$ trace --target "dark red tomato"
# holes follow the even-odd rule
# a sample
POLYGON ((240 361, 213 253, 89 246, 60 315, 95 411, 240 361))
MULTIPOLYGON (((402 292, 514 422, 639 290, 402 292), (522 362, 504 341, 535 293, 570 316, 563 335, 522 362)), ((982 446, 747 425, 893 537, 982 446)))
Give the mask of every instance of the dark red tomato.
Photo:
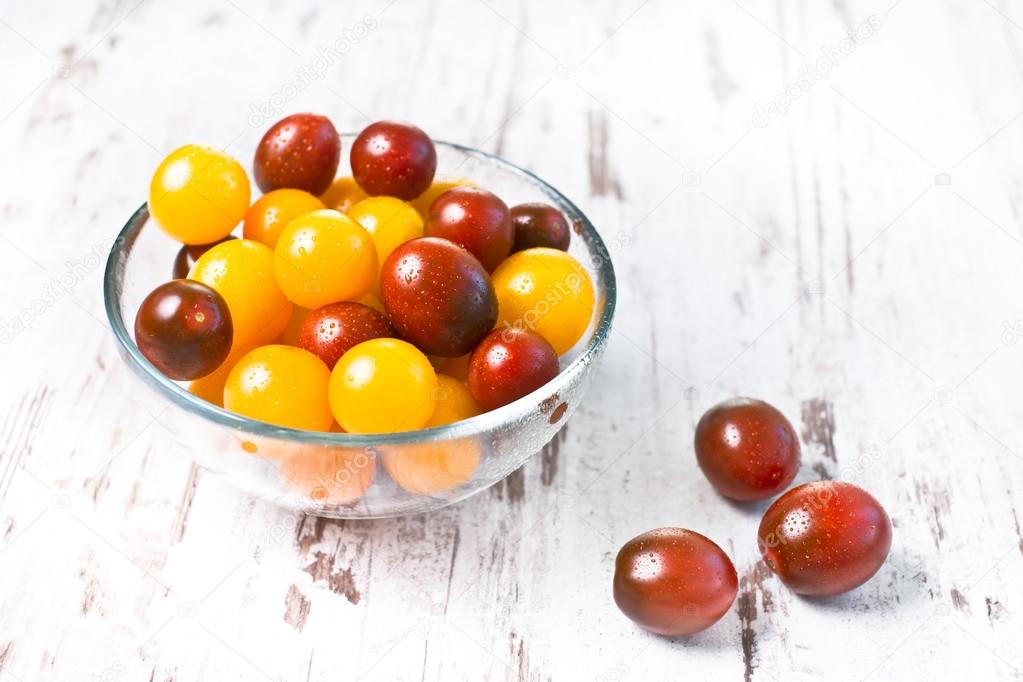
POLYGON ((498 313, 497 299, 489 276, 479 261, 467 251, 447 240, 432 238, 418 238, 404 243, 395 249, 385 261, 380 272, 380 290, 382 301, 391 322, 402 338, 419 347, 424 353, 446 357, 456 357, 470 352, 494 326, 498 313))
POLYGON ((485 410, 491 410, 513 402, 539 388, 557 376, 559 369, 558 355, 552 347, 541 335, 526 329, 507 328, 493 331, 477 346, 470 356, 468 368, 468 388, 475 401, 485 410))
POLYGON ((873 576, 885 561, 891 546, 892 532, 889 517, 878 501, 861 488, 845 482, 820 481, 804 484, 792 489, 773 503, 764 515, 759 528, 758 546, 766 563, 790 589, 798 593, 813 596, 829 596, 842 593, 861 585, 873 576))
POLYGON ((372 124, 362 131, 353 143, 351 154, 351 164, 354 178, 360 187, 369 194, 375 196, 383 195, 396 197, 408 201, 417 198, 431 185, 436 171, 437 157, 433 142, 426 133, 417 127, 404 123, 392 121, 380 121, 372 124))
POLYGON ((571 233, 567 221, 559 210, 545 203, 535 202, 516 205, 509 210, 514 232, 514 241, 512 253, 535 247, 547 247, 567 251, 569 246, 571 233))
POLYGON ((796 476, 800 465, 800 447, 798 438, 790 423, 779 410, 763 401, 746 398, 735 398, 718 404, 704 414, 697 425, 694 442, 698 464, 711 484, 724 496, 742 501, 752 501, 766 499, 782 492, 796 476))
POLYGON ((233 324, 227 304, 221 295, 209 286, 193 280, 177 279, 161 285, 152 291, 143 301, 136 316, 135 331, 136 344, 144 356, 169 378, 182 381, 198 379, 211 373, 223 363, 231 349, 233 337, 233 324))
POLYGON ((331 370, 340 357, 352 347, 370 339, 393 336, 393 330, 386 317, 369 306, 356 302, 338 302, 325 305, 311 312, 306 318, 298 333, 298 346, 311 352, 322 360, 331 370))
POLYGON ((173 268, 173 275, 174 279, 186 279, 196 261, 200 257, 209 249, 218 244, 236 238, 232 235, 229 235, 218 241, 210 244, 194 245, 183 245, 179 251, 174 261, 173 268))
POLYGON ((488 191, 473 187, 459 186, 442 193, 431 205, 424 227, 424 235, 447 239, 461 246, 477 257, 487 270, 491 272, 510 254, 514 240, 514 233, 508 208, 502 200, 488 191))
POLYGON ((678 528, 661 528, 644 533, 626 543, 616 557, 613 591, 615 602, 623 613, 646 630, 662 635, 675 636, 690 635, 710 627, 729 610, 737 594, 738 584, 736 571, 730 559, 713 541, 694 531, 678 528))
POLYGON ((275 124, 264 134, 257 148, 254 161, 253 172, 256 183, 262 192, 266 193, 274 189, 287 188, 301 189, 316 195, 323 193, 330 185, 334 178, 340 161, 341 143, 337 132, 330 120, 324 116, 310 113, 299 113, 288 116, 275 124))

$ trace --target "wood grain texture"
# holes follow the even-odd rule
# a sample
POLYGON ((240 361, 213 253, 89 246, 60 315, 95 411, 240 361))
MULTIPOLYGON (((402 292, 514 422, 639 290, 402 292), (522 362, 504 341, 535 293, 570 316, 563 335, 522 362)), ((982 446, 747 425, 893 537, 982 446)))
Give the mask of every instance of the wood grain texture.
POLYGON ((1023 369, 1023 169, 1023 9, 1008 1, 734 0, 719 3, 363 0, 359 2, 87 0, 52 9, 45 3, 8 3, 0 12, 0 57, 6 67, 0 105, 0 250, 6 285, 0 291, 4 372, 0 424, 0 680, 278 680, 1019 679, 1023 630, 1023 439, 1016 386, 1023 369), (322 110, 348 131, 385 116, 412 120, 435 136, 491 149, 549 179, 590 214, 613 252, 620 285, 619 312, 601 374, 566 431, 507 480, 455 507, 427 516, 372 522, 339 522, 298 516, 248 497, 190 463, 155 422, 160 410, 120 362, 101 307, 101 267, 113 236, 144 196, 152 169, 170 149, 191 142, 219 145, 246 161, 266 126, 287 112, 322 110), (765 505, 737 506, 718 497, 698 472, 691 446, 694 424, 709 405, 737 393, 762 397, 788 414, 805 442, 800 481, 839 477, 866 487, 889 509, 895 528, 893 554, 871 583, 827 602, 795 597, 759 562, 754 533, 765 505), (715 538, 733 558, 741 578, 737 604, 713 629, 681 641, 647 635, 618 613, 609 597, 614 555, 622 542, 664 524, 689 527, 715 538))

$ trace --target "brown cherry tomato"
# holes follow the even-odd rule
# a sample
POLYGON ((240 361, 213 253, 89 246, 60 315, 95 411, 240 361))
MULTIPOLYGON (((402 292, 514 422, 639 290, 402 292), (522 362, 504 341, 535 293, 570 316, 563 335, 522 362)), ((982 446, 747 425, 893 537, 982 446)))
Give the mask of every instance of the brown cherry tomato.
POLYGON ((540 202, 533 202, 515 205, 509 210, 514 231, 514 241, 512 253, 535 247, 547 247, 567 251, 569 247, 571 232, 567 221, 560 211, 554 207, 540 202))
POLYGON ((687 636, 708 628, 728 611, 735 599, 738 588, 737 574, 731 561, 718 545, 701 534, 683 528, 661 528, 644 533, 627 542, 617 554, 613 584, 614 600, 623 613, 646 630, 666 636, 687 636))
POLYGON ((769 498, 781 493, 795 477, 800 465, 800 447, 798 438, 792 426, 780 411, 763 401, 746 398, 735 398, 715 405, 702 416, 696 428, 694 443, 698 464, 710 483, 724 496, 741 501, 755 501, 769 498))
POLYGON ((299 329, 298 346, 317 355, 331 370, 345 352, 355 345, 374 338, 389 337, 393 336, 393 329, 385 316, 368 306, 357 302, 338 302, 325 305, 310 312, 299 329))
POLYGON ((327 190, 335 176, 340 159, 341 143, 337 132, 332 123, 325 116, 308 113, 297 113, 278 121, 265 133, 257 148, 254 161, 253 174, 257 185, 264 193, 283 188, 300 189, 317 196, 327 190))
POLYGON ((887 513, 877 500, 856 485, 838 481, 820 481, 801 485, 789 491, 773 503, 764 515, 759 528, 758 543, 764 561, 790 589, 798 593, 811 596, 831 596, 854 589, 871 578, 883 564, 891 547, 892 527, 887 513))
POLYGON ((474 187, 460 186, 444 192, 431 205, 424 229, 425 236, 447 239, 470 251, 490 273, 511 253, 515 235, 508 208, 502 200, 488 191, 474 187))
POLYGON ((470 356, 468 368, 468 384, 471 395, 484 410, 492 410, 512 402, 536 390, 557 376, 559 371, 558 357, 552 346, 540 335, 530 330, 511 328, 494 330, 477 346, 470 356))
POLYGON ((226 302, 220 294, 206 284, 186 279, 176 279, 159 286, 144 299, 136 316, 135 327, 136 344, 144 356, 169 378, 182 381, 198 379, 214 372, 229 355, 233 339, 233 328, 231 316, 226 302))
POLYGON ((380 121, 372 124, 362 131, 353 143, 351 153, 351 163, 354 178, 360 187, 371 196, 390 196, 409 201, 421 195, 431 184, 436 171, 437 157, 433 142, 423 130, 409 124, 393 121, 380 121))
POLYGON ((401 337, 415 345, 425 353, 447 357, 455 357, 469 353, 495 325, 498 312, 497 299, 489 276, 479 261, 468 252, 450 241, 434 238, 421 238, 411 240, 397 247, 384 262, 380 275, 380 293, 389 318, 401 337))

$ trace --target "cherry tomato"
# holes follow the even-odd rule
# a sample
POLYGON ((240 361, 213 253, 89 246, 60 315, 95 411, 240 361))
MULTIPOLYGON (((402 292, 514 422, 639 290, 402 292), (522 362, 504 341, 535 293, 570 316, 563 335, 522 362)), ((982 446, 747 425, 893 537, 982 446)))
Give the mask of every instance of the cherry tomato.
POLYGON ((297 305, 308 308, 316 308, 335 301, 359 299, 371 290, 376 280, 378 269, 375 247, 369 234, 350 218, 336 211, 326 209, 304 214, 291 221, 281 234, 274 252, 276 257, 274 271, 277 283, 286 296, 297 305))
POLYGON ((854 589, 869 580, 883 564, 891 547, 892 529, 888 515, 880 503, 867 492, 852 484, 835 481, 821 481, 804 484, 790 490, 772 504, 763 517, 758 531, 758 545, 765 562, 789 588, 798 593, 813 596, 831 596, 854 589))
POLYGON ((410 203, 425 221, 429 214, 429 210, 434 200, 449 189, 462 186, 468 186, 472 187, 476 186, 473 182, 465 178, 453 177, 449 177, 436 180, 419 196, 410 202, 410 203))
POLYGON ((135 320, 135 339, 140 352, 164 374, 173 380, 193 380, 212 373, 227 357, 232 346, 233 327, 228 306, 222 296, 205 284, 184 279, 177 279, 159 286, 143 300, 135 320))
POLYGON ((304 190, 317 196, 327 190, 333 180, 340 160, 341 144, 338 134, 332 123, 325 116, 307 113, 299 113, 288 116, 274 124, 264 135, 257 148, 253 168, 254 178, 260 190, 266 193, 276 189, 289 188, 304 190))
POLYGON ((737 574, 731 560, 713 541, 694 531, 678 528, 661 528, 641 534, 625 544, 617 554, 613 584, 613 593, 616 604, 626 616, 648 631, 667 636, 687 636, 710 627, 730 609, 738 590, 737 574))
POLYGON ((546 338, 558 354, 562 355, 576 344, 590 324, 595 303, 593 286, 588 273, 573 257, 563 251, 547 248, 533 248, 513 254, 500 265, 493 275, 493 282, 500 309, 498 326, 531 329, 546 338))
POLYGON ((352 503, 362 497, 375 480, 375 457, 372 452, 361 449, 304 445, 293 448, 277 457, 280 461, 280 471, 288 486, 297 490, 316 503, 330 505, 343 505, 352 503))
POLYGON ((289 320, 283 331, 273 342, 293 346, 299 346, 299 337, 302 326, 312 311, 298 306, 294 306, 293 311, 289 320))
POLYGON ((554 207, 540 202, 518 204, 509 210, 515 234, 512 251, 516 252, 535 247, 547 247, 567 251, 569 246, 571 233, 568 223, 562 213, 554 207))
MULTIPOLYGON (((467 482, 478 467, 480 456, 479 446, 469 438, 443 441, 418 443, 384 448, 382 461, 391 478, 403 489, 418 494, 435 494, 448 491, 467 482)), ((424 426, 428 428, 456 422, 478 415, 481 411, 464 384, 448 376, 437 375, 438 384, 434 396, 435 407, 430 418, 424 426)))
POLYGON ((266 344, 277 337, 289 322, 293 307, 277 286, 274 279, 274 254, 266 245, 245 239, 225 241, 211 248, 198 259, 188 279, 201 282, 215 289, 227 301, 234 327, 234 337, 232 350, 266 344))
POLYGON ((219 407, 223 407, 224 386, 231 370, 240 358, 258 346, 254 345, 239 346, 235 343, 226 360, 213 372, 189 383, 187 390, 195 396, 219 407))
POLYGON ((511 222, 508 208, 502 200, 488 191, 473 187, 456 187, 440 195, 431 205, 424 229, 424 235, 447 239, 463 247, 479 259, 488 272, 492 272, 511 252, 515 234, 511 222))
POLYGON ((370 291, 358 301, 364 304, 386 316, 386 310, 383 305, 382 301, 377 293, 370 291))
POLYGON ((423 236, 423 222, 421 216, 407 203, 397 198, 380 196, 369 198, 359 202, 349 209, 348 216, 360 224, 371 236, 375 244, 379 263, 382 264, 394 249, 406 242, 423 236))
POLYGON ((782 492, 797 475, 800 464, 800 447, 798 438, 790 423, 781 412, 763 401, 746 398, 737 398, 715 405, 703 415, 696 428, 694 444, 698 464, 710 483, 724 496, 742 501, 754 501, 766 499, 782 492))
POLYGON ((362 131, 354 142, 351 151, 351 164, 355 180, 371 196, 385 195, 407 200, 415 199, 429 187, 435 174, 437 162, 436 151, 432 141, 421 129, 408 124, 392 121, 381 121, 372 124, 362 131))
POLYGON ((468 438, 444 441, 415 443, 384 447, 382 462, 390 477, 403 489, 416 494, 429 495, 444 493, 464 484, 471 479, 480 462, 480 447, 468 438))
POLYGON ((471 254, 449 241, 435 238, 422 238, 407 242, 394 250, 385 262, 380 275, 381 297, 392 323, 403 338, 410 341, 427 353, 449 357, 462 355, 470 351, 492 328, 497 316, 497 302, 490 279, 483 267, 471 254))
POLYGON ((172 273, 174 279, 183 279, 187 278, 196 261, 207 251, 214 246, 225 241, 235 239, 234 235, 228 235, 222 239, 211 244, 189 245, 183 245, 179 250, 174 261, 172 273))
POLYGON ((468 382, 468 365, 471 353, 453 358, 443 358, 443 362, 438 371, 461 382, 468 382))
POLYGON ((558 355, 547 341, 537 333, 523 329, 508 328, 493 331, 471 352, 468 368, 468 388, 474 399, 484 410, 492 410, 512 402, 536 390, 557 376, 559 369, 558 355))
POLYGON ((427 423, 434 409, 434 393, 437 387, 436 374, 425 355, 409 343, 395 339, 377 338, 359 344, 346 352, 336 364, 330 376, 329 395, 331 409, 339 425, 348 433, 386 433, 419 429, 427 423))
POLYGON ((302 349, 283 345, 269 345, 257 348, 243 356, 235 365, 228 376, 224 390, 224 408, 243 416, 279 426, 316 431, 327 431, 334 420, 328 403, 328 385, 331 372, 316 356, 302 349))
POLYGON ((353 177, 341 177, 335 179, 327 190, 319 197, 326 207, 344 213, 357 203, 369 197, 355 181, 353 177))
POLYGON ((352 347, 369 339, 393 336, 393 331, 386 317, 368 306, 355 302, 336 302, 321 307, 311 312, 304 322, 299 333, 298 345, 320 358, 332 370, 340 357, 352 347))
POLYGON ((481 413, 481 409, 472 396, 468 388, 464 383, 446 375, 438 374, 437 379, 438 385, 434 395, 434 408, 430 418, 425 424, 426 428, 444 425, 471 418, 481 413))
POLYGON ((249 204, 250 194, 249 181, 242 166, 228 154, 212 148, 195 145, 187 145, 174 151, 160 163, 150 183, 148 203, 150 214, 161 228, 174 239, 185 244, 211 244, 226 237, 244 216, 249 204))
POLYGON ((261 242, 273 249, 282 231, 291 220, 303 214, 325 208, 324 203, 308 192, 296 189, 278 189, 263 195, 250 207, 245 216, 243 228, 243 237, 261 242))

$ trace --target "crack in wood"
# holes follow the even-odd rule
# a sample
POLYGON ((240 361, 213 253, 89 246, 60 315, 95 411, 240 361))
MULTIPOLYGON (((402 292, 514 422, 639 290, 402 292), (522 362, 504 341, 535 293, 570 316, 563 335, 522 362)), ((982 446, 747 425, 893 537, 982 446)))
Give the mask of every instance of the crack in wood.
POLYGON ((283 618, 285 622, 289 624, 299 632, 303 630, 310 612, 311 604, 309 600, 301 592, 296 585, 291 584, 285 597, 285 610, 283 618))

